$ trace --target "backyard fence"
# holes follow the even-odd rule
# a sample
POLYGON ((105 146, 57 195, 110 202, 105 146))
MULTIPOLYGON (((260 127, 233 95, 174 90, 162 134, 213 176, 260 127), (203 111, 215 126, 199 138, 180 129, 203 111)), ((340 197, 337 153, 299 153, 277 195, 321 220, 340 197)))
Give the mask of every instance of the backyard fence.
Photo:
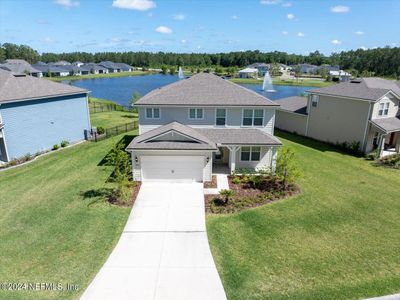
POLYGON ((96 142, 113 136, 133 130, 138 128, 138 121, 133 121, 135 122, 127 123, 113 127, 107 128, 104 129, 104 133, 100 134, 95 131, 92 133, 92 137, 91 140, 96 142))
POLYGON ((121 111, 132 112, 134 109, 132 107, 119 105, 117 104, 109 103, 89 102, 89 109, 91 114, 97 113, 113 111, 121 111))

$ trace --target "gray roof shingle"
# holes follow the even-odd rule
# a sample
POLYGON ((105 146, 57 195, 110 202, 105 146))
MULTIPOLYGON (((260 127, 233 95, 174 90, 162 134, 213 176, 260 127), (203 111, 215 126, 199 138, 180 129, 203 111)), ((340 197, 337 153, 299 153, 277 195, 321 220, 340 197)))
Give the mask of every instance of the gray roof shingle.
POLYGON ((278 146, 282 145, 279 139, 259 129, 253 128, 211 128, 192 128, 177 122, 173 122, 149 131, 133 139, 126 149, 129 150, 217 150, 217 144, 228 145, 249 145, 272 146, 278 146), (185 141, 154 141, 153 139, 170 131, 174 131, 193 139, 193 142, 185 141))
POLYGON ((259 129, 255 128, 196 128, 196 130, 213 141, 218 144, 229 145, 282 145, 279 139, 259 129))
POLYGON ((138 136, 133 139, 126 149, 128 150, 151 149, 167 149, 174 150, 172 149, 187 150, 216 150, 217 148, 215 143, 194 129, 190 127, 177 122, 173 122, 166 125, 156 128, 138 136), (172 131, 176 132, 193 139, 193 142, 185 141, 153 141, 151 140, 159 136, 167 133, 172 131))
POLYGON ((370 121, 372 124, 376 126, 382 130, 386 133, 400 131, 400 117, 391 117, 387 118, 382 118, 374 119, 370 121))
POLYGON ((383 96, 390 91, 391 91, 399 97, 400 97, 400 85, 398 81, 387 80, 380 78, 363 78, 361 79, 353 80, 346 82, 341 83, 330 86, 312 90, 308 92, 312 93, 324 95, 330 95, 334 96, 354 98, 362 100, 371 101, 377 101, 383 96))
POLYGON ((0 102, 6 102, 21 101, 45 98, 53 97, 76 94, 84 94, 88 93, 88 90, 75 87, 68 85, 30 76, 23 74, 18 74, 0 69, 0 102))
POLYGON ((136 106, 149 105, 167 106, 171 105, 186 106, 278 106, 280 105, 248 89, 212 74, 204 73, 200 73, 188 78, 154 90, 147 94, 136 102, 136 106))
POLYGON ((279 110, 283 110, 292 112, 300 114, 307 115, 307 98, 305 97, 298 96, 294 96, 290 97, 284 98, 275 101, 280 104, 279 110))

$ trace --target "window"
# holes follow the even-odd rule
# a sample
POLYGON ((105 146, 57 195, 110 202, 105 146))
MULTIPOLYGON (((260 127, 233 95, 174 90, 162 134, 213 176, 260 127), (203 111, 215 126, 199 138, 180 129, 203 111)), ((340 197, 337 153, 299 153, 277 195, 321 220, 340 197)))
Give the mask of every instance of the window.
POLYGON ((388 115, 390 103, 388 102, 384 103, 380 103, 379 105, 379 109, 378 114, 380 116, 386 116, 388 115))
POLYGON ((203 119, 203 109, 201 108, 190 108, 189 111, 189 119, 203 119))
POLYGON ((225 126, 226 124, 226 109, 216 109, 216 125, 219 126, 225 126))
POLYGON ((241 161, 259 161, 261 156, 261 148, 259 147, 242 147, 241 150, 241 161))
POLYGON ((159 119, 160 117, 160 109, 158 108, 146 108, 146 118, 149 119, 159 119))
POLYGON ((243 116, 242 125, 245 126, 262 126, 263 124, 263 120, 264 110, 260 109, 244 109, 243 112, 243 116))
POLYGON ((311 103, 313 107, 317 107, 318 105, 319 99, 319 95, 311 95, 311 103))

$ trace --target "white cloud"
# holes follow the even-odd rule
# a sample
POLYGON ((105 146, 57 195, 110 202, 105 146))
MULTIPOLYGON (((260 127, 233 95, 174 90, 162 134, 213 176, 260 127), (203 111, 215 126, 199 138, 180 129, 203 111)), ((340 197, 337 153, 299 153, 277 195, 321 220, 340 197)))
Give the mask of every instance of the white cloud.
POLYGON ((364 35, 364 32, 362 31, 357 31, 353 33, 356 33, 354 34, 360 35, 364 35))
POLYGON ((397 45, 397 43, 392 43, 391 46, 396 47, 397 45))
POLYGON ((202 48, 199 44, 197 47, 197 49, 201 49, 202 48))
POLYGON ((170 27, 162 26, 160 26, 158 27, 154 30, 160 33, 167 34, 171 34, 173 32, 172 29, 168 28, 170 27))
POLYGON ((62 6, 66 8, 77 7, 80 5, 79 1, 67 0, 55 0, 54 3, 55 3, 62 6))
POLYGON ((239 19, 240 18, 236 15, 234 15, 230 17, 235 20, 239 19))
POLYGON ((114 0, 112 4, 113 8, 114 7, 125 9, 139 10, 142 11, 148 10, 156 7, 156 3, 154 1, 150 0, 114 0))
POLYGON ((300 32, 298 32, 297 35, 299 37, 303 37, 306 35, 304 33, 300 32))
POLYGON ((186 44, 187 41, 184 39, 182 39, 181 42, 182 44, 186 44))
POLYGON ((282 7, 292 7, 292 3, 290 2, 286 2, 282 4, 282 7))
POLYGON ((44 37, 46 38, 42 39, 42 42, 49 43, 49 44, 52 43, 57 43, 57 40, 54 39, 50 37, 44 37))
POLYGON ((183 14, 176 14, 175 16, 174 14, 174 19, 177 20, 183 20, 187 17, 183 14))
POLYGON ((367 50, 367 47, 363 46, 361 46, 360 49, 365 50, 367 50))
POLYGON ((335 45, 340 45, 342 42, 339 40, 335 39, 330 42, 335 45))
POLYGON ((336 13, 346 13, 350 11, 350 7, 348 6, 339 5, 337 6, 331 7, 331 12, 336 13))
POLYGON ((290 20, 293 20, 295 17, 295 15, 291 13, 289 14, 287 14, 287 18, 290 20))
POLYGON ((275 5, 281 2, 281 0, 261 0, 260 3, 260 4, 265 5, 275 5))
POLYGON ((284 35, 288 35, 288 32, 286 31, 282 31, 283 36, 284 35))

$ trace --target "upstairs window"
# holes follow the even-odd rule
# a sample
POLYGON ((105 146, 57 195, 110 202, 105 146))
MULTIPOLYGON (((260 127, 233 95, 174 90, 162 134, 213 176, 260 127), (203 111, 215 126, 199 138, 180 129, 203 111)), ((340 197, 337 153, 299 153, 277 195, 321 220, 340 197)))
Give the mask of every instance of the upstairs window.
POLYGON ((313 107, 317 107, 318 105, 319 99, 319 95, 311 95, 311 103, 313 107))
POLYGON ((386 116, 388 115, 390 103, 388 102, 384 102, 386 103, 381 103, 379 104, 379 108, 378 115, 381 116, 386 116))
POLYGON ((225 126, 226 124, 226 109, 216 109, 216 125, 219 126, 225 126))
POLYGON ((261 156, 261 148, 259 147, 242 147, 241 150, 241 161, 259 161, 261 156))
POLYGON ((242 125, 245 126, 262 126, 263 124, 264 110, 260 109, 244 109, 243 112, 243 116, 242 125))
POLYGON ((190 108, 189 111, 189 119, 203 119, 203 109, 201 108, 190 108))
POLYGON ((149 119, 159 119, 160 117, 160 109, 158 108, 146 108, 146 118, 149 119))

